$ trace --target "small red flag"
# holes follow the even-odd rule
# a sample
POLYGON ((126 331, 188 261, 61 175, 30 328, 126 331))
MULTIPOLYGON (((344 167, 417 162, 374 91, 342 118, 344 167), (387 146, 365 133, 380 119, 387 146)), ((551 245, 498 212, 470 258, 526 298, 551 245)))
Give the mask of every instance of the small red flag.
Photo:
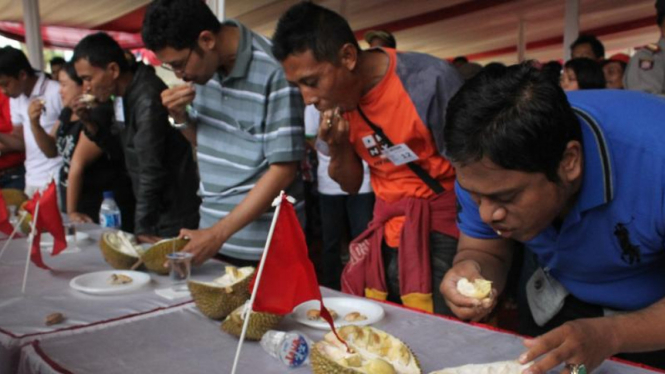
POLYGON ((14 229, 12 225, 11 225, 9 221, 9 217, 4 199, 0 192, 0 231, 7 235, 11 235, 14 229))
MULTIPOLYGON (((332 317, 323 304, 321 294, 313 265, 309 259, 305 237, 296 215, 293 205, 288 200, 285 194, 282 194, 281 205, 270 246, 266 257, 260 282, 252 309, 253 311, 284 315, 292 312, 295 307, 304 302, 315 299, 320 302, 321 317, 327 321, 336 335, 332 317)), ((250 284, 250 291, 254 288, 255 277, 250 284)))
POLYGON ((47 231, 54 237, 54 244, 51 255, 54 256, 63 251, 67 246, 62 218, 57 204, 56 187, 54 182, 52 181, 42 195, 36 192, 33 198, 25 206, 25 210, 31 214, 34 221, 35 210, 39 202, 39 210, 37 216, 37 220, 35 223, 34 238, 31 250, 31 260, 39 267, 45 269, 50 269, 44 263, 42 259, 40 247, 41 231, 47 231))

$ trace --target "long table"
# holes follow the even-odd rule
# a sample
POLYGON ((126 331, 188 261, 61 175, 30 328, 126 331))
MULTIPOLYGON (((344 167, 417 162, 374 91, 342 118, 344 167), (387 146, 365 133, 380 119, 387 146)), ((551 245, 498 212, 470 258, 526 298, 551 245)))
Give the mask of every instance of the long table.
MULTIPOLYGON (((220 323, 203 316, 189 299, 167 300, 155 294, 154 289, 169 286, 167 277, 152 274, 152 285, 131 294, 116 296, 94 296, 82 294, 69 288, 68 281, 75 275, 110 268, 103 261, 96 243, 83 244, 81 253, 65 254, 45 260, 57 271, 51 272, 31 268, 26 295, 19 294, 26 247, 25 243, 13 243, 0 268, 0 373, 97 373, 101 374, 158 372, 162 374, 175 373, 230 373, 238 339, 219 330, 220 323), (68 316, 64 324, 48 327, 44 326, 45 315, 57 311, 68 316)), ((381 304, 385 311, 385 318, 373 325, 398 337, 407 343, 418 356, 424 373, 458 365, 514 359, 523 351, 521 337, 411 310, 389 304, 381 304)), ((284 373, 288 370, 269 355, 255 342, 247 342, 243 347, 238 373, 284 373)), ((596 373, 651 373, 648 369, 607 360, 596 373)), ((301 325, 288 316, 277 328, 281 330, 300 330, 314 340, 320 340, 325 332, 301 325)), ((222 273, 224 263, 211 261, 193 271, 193 278, 210 279, 222 273)), ((325 297, 348 296, 328 289, 321 289, 325 297)), ((101 230, 90 226, 88 232, 98 239, 101 230)), ((308 373, 309 367, 290 371, 294 373, 308 373)))

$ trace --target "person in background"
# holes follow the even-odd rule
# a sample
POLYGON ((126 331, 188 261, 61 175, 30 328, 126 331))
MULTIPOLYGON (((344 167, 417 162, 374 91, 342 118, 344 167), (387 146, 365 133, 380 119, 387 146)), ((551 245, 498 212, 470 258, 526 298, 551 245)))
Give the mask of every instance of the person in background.
POLYGON ((571 55, 571 59, 582 58, 587 58, 600 63, 605 58, 605 49, 602 43, 595 36, 587 34, 582 34, 570 45, 571 55))
POLYGON ((456 56, 452 61, 452 65, 457 68, 459 69, 461 66, 466 64, 470 62, 469 61, 467 57, 463 56, 456 56))
POLYGON ((626 68, 630 58, 627 54, 620 53, 612 56, 601 63, 606 83, 606 88, 611 89, 624 89, 623 79, 626 68))
POLYGON ((59 79, 59 73, 60 71, 64 66, 66 62, 64 58, 57 56, 51 59, 49 63, 51 72, 51 79, 58 81, 59 79))
MULTIPOLYGON (((344 232, 347 230, 352 241, 367 229, 372 216, 375 199, 370 182, 370 174, 366 163, 363 163, 364 176, 362 184, 357 194, 347 194, 329 175, 330 156, 317 149, 318 163, 317 171, 318 193, 320 207, 322 238, 321 276, 318 282, 323 286, 339 290, 341 289, 340 279, 343 267, 341 249, 344 239, 344 232)), ((312 104, 305 108, 305 129, 307 137, 316 138, 319 129, 320 119, 320 113, 312 104)))
MULTIPOLYGON (((107 155, 82 132, 83 124, 75 113, 71 109, 76 100, 80 99, 83 92, 83 82, 76 74, 73 64, 67 62, 59 72, 60 92, 64 108, 60 114, 59 121, 48 134, 40 125, 40 117, 41 105, 36 101, 30 105, 29 110, 32 131, 38 146, 47 157, 62 157, 63 163, 59 173, 59 186, 58 190, 62 211, 66 212, 72 222, 80 223, 87 222, 99 223, 99 211, 103 198, 103 191, 113 191, 115 199, 121 211, 122 230, 133 233, 135 200, 131 188, 131 181, 128 176, 122 160, 114 160, 107 155)), ((112 116, 113 112, 109 102, 91 109, 91 116, 112 116)))
MULTIPOLYGON (((21 151, 4 151, 0 142, 0 188, 4 189, 9 188, 13 189, 24 190, 25 186, 25 169, 24 165, 25 157, 25 153, 21 151)), ((0 91, 0 133, 5 134, 11 134, 13 130, 10 109, 10 100, 5 94, 0 91)))
POLYGON ((541 70, 544 74, 558 84, 561 82, 561 75, 563 66, 560 62, 555 60, 552 60, 542 65, 541 70))
POLYGON ((628 64, 624 78, 624 87, 629 90, 637 90, 660 95, 665 95, 665 0, 658 0, 656 3, 656 21, 660 34, 660 38, 658 42, 654 44, 649 44, 640 49, 633 55, 628 64))
POLYGON ((44 73, 35 71, 22 51, 8 46, 0 49, 0 88, 10 99, 11 122, 14 127, 11 133, 0 133, 0 152, 25 151, 25 193, 31 198, 37 190, 45 187, 52 179, 57 177, 62 161, 60 157, 48 158, 37 145, 32 130, 31 123, 28 113, 28 106, 36 100, 41 108, 40 125, 49 133, 55 124, 62 109, 62 104, 59 92, 59 83, 47 78, 44 73))
POLYGON ((565 91, 569 91, 585 89, 603 89, 606 85, 604 74, 600 64, 593 60, 586 58, 576 58, 565 63, 563 72, 561 76, 561 86, 565 91))
MULTIPOLYGON (((194 263, 199 264, 215 256, 240 265, 257 263, 262 254, 273 215, 272 202, 284 190, 298 201, 303 200, 302 179, 297 177, 299 165, 304 156, 305 144, 303 122, 304 107, 297 89, 290 87, 278 62, 272 57, 270 41, 234 20, 220 22, 205 3, 199 0, 161 1, 152 2, 146 12, 142 33, 145 44, 175 75, 187 83, 162 92, 162 102, 184 134, 197 148, 197 159, 201 176, 200 193, 202 197, 200 230, 182 230, 181 235, 191 239, 184 250, 194 254, 194 263)), ((299 216, 304 213, 304 203, 294 206, 299 216)))
POLYGON ((456 249, 455 198, 452 189, 456 173, 438 147, 445 122, 444 115, 448 101, 464 82, 454 67, 447 62, 425 54, 401 52, 388 48, 361 50, 347 21, 337 13, 309 2, 302 2, 291 7, 279 20, 273 39, 273 53, 283 66, 288 81, 299 88, 306 104, 312 104, 323 114, 318 136, 328 147, 331 155, 329 173, 346 193, 357 194, 364 180, 362 159, 367 162, 376 199, 372 222, 367 230, 351 244, 352 258, 342 274, 342 289, 355 294, 400 302, 423 310, 447 313, 441 294, 435 291, 449 266, 456 249))
POLYGON ((396 40, 390 32, 382 30, 374 30, 367 32, 364 36, 365 41, 369 44, 370 48, 373 47, 385 47, 389 48, 396 49, 396 40))
POLYGON ((88 105, 80 100, 74 102, 73 109, 85 125, 86 136, 111 155, 119 151, 124 155, 126 167, 131 179, 136 202, 134 231, 140 242, 153 243, 165 238, 176 237, 182 227, 198 228, 200 199, 196 194, 199 182, 197 170, 191 146, 184 137, 170 125, 166 108, 162 105, 160 95, 167 87, 152 69, 140 63, 136 71, 130 71, 124 52, 116 41, 106 33, 96 33, 84 37, 74 49, 73 61, 77 74, 83 82, 84 92, 93 95, 96 103, 114 102, 114 126, 105 125, 90 118, 88 105), (119 135, 121 147, 115 146, 119 135))
POLYGON ((515 242, 523 243, 536 260, 523 291, 528 301, 518 307, 529 312, 520 323, 520 334, 536 337, 523 340, 527 350, 518 358, 522 364, 536 360, 524 374, 546 373, 563 363, 570 365, 562 372, 570 373, 583 364, 589 374, 606 359, 621 352, 621 358, 665 369, 665 271, 665 168, 664 128, 665 101, 650 95, 622 90, 579 91, 564 93, 558 85, 535 68, 526 63, 508 67, 502 75, 488 76, 481 74, 465 85, 449 104, 444 137, 446 153, 457 171, 458 224, 461 232, 453 267, 440 287, 454 313, 461 319, 477 321, 490 313, 503 290, 515 242), (489 301, 482 301, 464 296, 456 288, 460 278, 490 280, 493 288, 489 301))

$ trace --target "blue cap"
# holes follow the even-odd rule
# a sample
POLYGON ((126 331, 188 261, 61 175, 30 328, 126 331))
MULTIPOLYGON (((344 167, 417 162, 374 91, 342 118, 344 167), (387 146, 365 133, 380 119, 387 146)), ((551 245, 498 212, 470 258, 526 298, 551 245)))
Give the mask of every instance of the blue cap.
POLYGON ((103 194, 103 198, 112 198, 110 199, 114 198, 114 194, 113 191, 104 191, 103 194))

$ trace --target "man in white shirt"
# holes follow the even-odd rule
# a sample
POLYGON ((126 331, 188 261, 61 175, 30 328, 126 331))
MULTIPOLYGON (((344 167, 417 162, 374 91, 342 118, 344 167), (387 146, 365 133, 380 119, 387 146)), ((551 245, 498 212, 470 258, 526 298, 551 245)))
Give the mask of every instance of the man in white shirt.
POLYGON ((55 124, 62 109, 62 104, 59 92, 59 83, 49 79, 42 73, 36 71, 32 68, 23 52, 11 47, 0 48, 0 88, 10 99, 10 106, 11 118, 14 129, 11 134, 0 134, 0 152, 25 150, 26 156, 25 164, 26 172, 25 180, 26 184, 25 193, 31 197, 35 191, 43 187, 54 177, 61 166, 62 161, 60 157, 50 159, 44 155, 37 145, 31 130, 28 109, 31 102, 35 100, 43 100, 43 113, 40 119, 40 123, 49 134, 55 124))

